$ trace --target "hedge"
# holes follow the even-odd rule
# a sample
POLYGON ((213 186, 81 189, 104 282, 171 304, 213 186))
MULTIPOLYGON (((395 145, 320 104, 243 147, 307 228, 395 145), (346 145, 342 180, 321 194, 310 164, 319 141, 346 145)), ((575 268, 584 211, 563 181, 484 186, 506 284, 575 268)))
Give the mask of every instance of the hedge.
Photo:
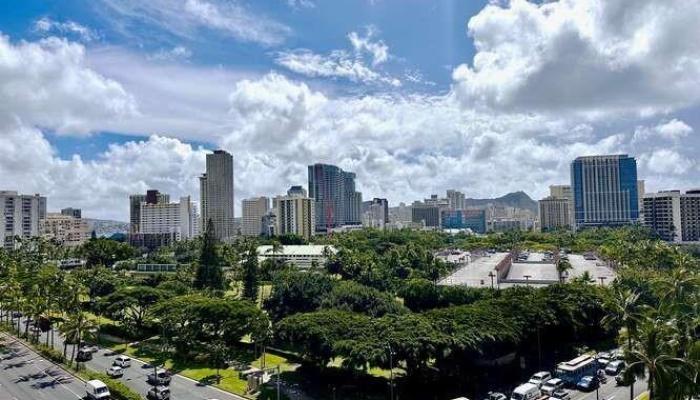
POLYGON ((65 358, 61 352, 53 348, 40 344, 35 346, 39 353, 45 357, 56 363, 65 363, 65 358))
POLYGON ((109 389, 112 399, 117 400, 143 400, 143 397, 129 388, 123 383, 117 380, 111 378, 105 374, 86 370, 81 372, 81 374, 90 380, 96 379, 105 383, 109 389))

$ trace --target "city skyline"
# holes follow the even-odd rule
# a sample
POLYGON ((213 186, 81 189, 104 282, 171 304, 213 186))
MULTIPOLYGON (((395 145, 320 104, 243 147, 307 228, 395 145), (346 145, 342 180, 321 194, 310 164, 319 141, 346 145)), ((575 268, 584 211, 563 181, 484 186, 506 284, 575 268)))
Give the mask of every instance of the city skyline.
POLYGON ((0 76, 0 146, 10 154, 0 160, 0 187, 48 196, 51 208, 78 207, 89 217, 127 221, 128 213, 120 199, 154 187, 177 198, 190 195, 198 202, 198 177, 209 151, 222 148, 234 155, 236 198, 273 197, 286 187, 306 183, 306 166, 317 162, 333 164, 357 174, 357 190, 367 198, 382 197, 395 205, 454 188, 473 198, 488 198, 523 189, 534 199, 545 197, 548 185, 568 182, 568 163, 577 156, 626 153, 636 157, 649 192, 668 189, 688 190, 697 187, 699 142, 700 62, 696 43, 675 38, 699 36, 700 4, 683 0, 639 4, 626 0, 619 5, 630 11, 624 15, 605 2, 582 1, 534 2, 401 2, 397 0, 273 2, 202 0, 152 1, 76 0, 63 2, 31 0, 0 5, 0 76))

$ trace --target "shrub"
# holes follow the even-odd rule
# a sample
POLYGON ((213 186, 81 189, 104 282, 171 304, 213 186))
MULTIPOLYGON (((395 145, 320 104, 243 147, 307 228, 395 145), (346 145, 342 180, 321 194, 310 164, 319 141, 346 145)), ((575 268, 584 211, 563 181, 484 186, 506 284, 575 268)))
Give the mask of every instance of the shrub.
POLYGON ((140 395, 129 388, 122 382, 112 379, 108 376, 106 374, 89 371, 84 371, 82 374, 89 380, 97 379, 105 383, 109 389, 112 399, 119 400, 143 400, 140 395))
POLYGON ((41 355, 52 361, 56 363, 65 363, 65 358, 61 352, 53 348, 40 344, 35 347, 41 355))

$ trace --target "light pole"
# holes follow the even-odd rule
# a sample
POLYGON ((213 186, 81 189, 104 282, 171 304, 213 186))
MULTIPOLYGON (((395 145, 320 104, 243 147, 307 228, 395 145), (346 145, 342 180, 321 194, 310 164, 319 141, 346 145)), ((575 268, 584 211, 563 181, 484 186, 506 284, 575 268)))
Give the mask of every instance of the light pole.
POLYGON ((387 343, 387 347, 389 352, 389 356, 390 378, 390 400, 394 400, 394 384, 393 363, 393 351, 389 343, 387 343))
POLYGON ((494 281, 495 273, 494 275, 493 271, 490 271, 488 275, 490 277, 491 281, 491 288, 493 291, 494 287, 494 281))
POLYGON ((598 278, 600 281, 601 286, 605 285, 604 284, 604 281, 608 278, 604 276, 602 276, 598 278))
POLYGON ((523 276, 526 280, 526 285, 529 286, 529 279, 533 276, 529 275, 523 275, 523 276))

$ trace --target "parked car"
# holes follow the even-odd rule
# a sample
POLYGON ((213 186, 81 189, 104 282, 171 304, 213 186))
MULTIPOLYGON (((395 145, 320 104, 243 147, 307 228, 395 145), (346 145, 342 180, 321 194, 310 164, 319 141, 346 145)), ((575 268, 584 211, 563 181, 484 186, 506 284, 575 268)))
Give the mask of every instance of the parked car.
POLYGON ((80 349, 80 351, 95 353, 99 351, 99 347, 95 345, 93 345, 83 344, 80 349))
POLYGON ((551 395, 558 389, 562 389, 566 383, 564 381, 558 378, 552 378, 543 383, 540 389, 543 394, 547 395, 551 395))
POLYGON ((608 363, 608 364, 605 368, 605 373, 609 375, 618 375, 623 369, 625 365, 624 361, 616 360, 608 363))
POLYGON ((165 369, 159 368, 154 372, 150 373, 147 377, 147 381, 150 383, 165 386, 169 385, 171 381, 171 376, 169 372, 165 369))
POLYGON ((613 355, 607 352, 601 352, 596 355, 596 359, 600 367, 601 368, 605 368, 609 362, 613 359, 613 355))
POLYGON ((571 399, 571 395, 566 390, 562 389, 556 389, 550 396, 549 400, 569 400, 571 399))
POLYGON ((537 399, 540 395, 540 391, 538 386, 534 384, 530 383, 525 383, 515 388, 511 395, 510 400, 532 400, 537 399))
POLYGON ((111 377, 114 378, 118 378, 123 377, 124 373, 123 369, 121 367, 117 366, 112 366, 106 370, 106 374, 111 377))
POLYGON ((155 386, 149 390, 146 397, 150 400, 170 400, 170 388, 163 386, 155 386))
POLYGON ((113 362, 113 365, 118 366, 122 368, 126 368, 131 366, 131 361, 130 357, 122 355, 118 356, 117 356, 113 362))
POLYGON ((546 371, 543 371, 535 373, 528 382, 529 383, 536 385, 539 390, 544 383, 552 378, 551 373, 546 371))
POLYGON ((76 357, 76 361, 79 362, 85 362, 91 360, 92 360, 93 356, 92 357, 92 352, 88 351, 84 351, 83 349, 80 349, 77 354, 76 357))
POLYGON ((91 380, 85 383, 85 388, 88 400, 108 400, 110 397, 110 393, 108 388, 105 383, 99 380, 91 380))
POLYGON ((498 392, 488 392, 488 394, 486 398, 483 400, 508 400, 508 398, 505 394, 498 392))
POLYGON ((586 391, 591 391, 596 389, 599 385, 599 381, 597 377, 588 375, 580 379, 576 386, 579 390, 586 391))

